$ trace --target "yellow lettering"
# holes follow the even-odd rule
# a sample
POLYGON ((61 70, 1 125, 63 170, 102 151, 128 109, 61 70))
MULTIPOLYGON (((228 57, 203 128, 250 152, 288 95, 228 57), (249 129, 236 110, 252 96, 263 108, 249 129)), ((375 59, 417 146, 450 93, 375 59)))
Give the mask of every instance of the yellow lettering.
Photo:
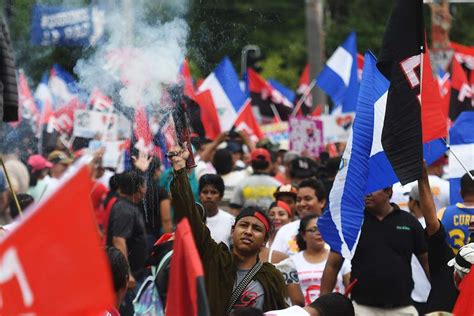
POLYGON ((465 245, 465 236, 464 232, 460 229, 454 229, 450 231, 449 232, 449 236, 453 241, 454 247, 452 247, 455 254, 457 254, 457 253, 461 247, 465 245))
POLYGON ((454 214, 453 219, 454 226, 459 226, 459 215, 455 215, 454 214))

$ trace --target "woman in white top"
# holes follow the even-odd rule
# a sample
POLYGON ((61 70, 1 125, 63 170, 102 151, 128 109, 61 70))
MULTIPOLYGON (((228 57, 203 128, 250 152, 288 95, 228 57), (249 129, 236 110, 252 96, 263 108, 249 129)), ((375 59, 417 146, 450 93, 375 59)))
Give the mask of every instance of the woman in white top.
MULTIPOLYGON (((292 257, 297 270, 301 288, 305 297, 305 303, 309 304, 320 296, 320 291, 321 281, 323 273, 329 253, 329 249, 326 245, 319 232, 317 225, 318 216, 314 215, 307 215, 301 219, 298 235, 296 237, 298 246, 300 251, 292 257)), ((336 292, 344 293, 344 286, 349 284, 350 274, 350 268, 346 263, 339 273, 335 289, 336 292)))

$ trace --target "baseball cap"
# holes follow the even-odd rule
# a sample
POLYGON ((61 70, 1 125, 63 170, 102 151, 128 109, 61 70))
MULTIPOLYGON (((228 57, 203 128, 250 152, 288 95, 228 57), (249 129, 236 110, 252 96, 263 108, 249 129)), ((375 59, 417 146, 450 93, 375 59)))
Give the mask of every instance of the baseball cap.
POLYGON ((457 270, 464 273, 469 273, 471 267, 474 262, 474 243, 469 243, 460 248, 458 254, 447 263, 448 266, 453 267, 457 270))
POLYGON ((256 148, 258 149, 254 149, 251 153, 251 160, 253 161, 262 160, 262 159, 268 162, 269 163, 271 163, 271 157, 269 151, 263 148, 256 148))
POLYGON ((318 168, 317 163, 313 160, 309 158, 305 157, 299 157, 297 158, 292 160, 291 163, 290 170, 291 176, 297 178, 302 179, 309 178, 316 175, 318 168))
POLYGON ((284 184, 286 185, 282 185, 277 188, 274 194, 274 197, 277 198, 278 196, 286 194, 287 195, 291 195, 295 197, 296 199, 298 189, 294 186, 290 184, 284 184))
POLYGON ((48 159, 51 163, 56 164, 58 163, 66 165, 72 164, 71 163, 74 161, 69 157, 62 151, 57 150, 52 152, 48 155, 48 159))
POLYGON ((415 185, 415 187, 414 185, 409 193, 409 198, 410 198, 416 201, 420 201, 418 186, 419 185, 415 185))
POLYGON ((40 155, 33 155, 28 158, 27 164, 30 165, 33 173, 47 168, 51 168, 53 165, 53 164, 40 155))

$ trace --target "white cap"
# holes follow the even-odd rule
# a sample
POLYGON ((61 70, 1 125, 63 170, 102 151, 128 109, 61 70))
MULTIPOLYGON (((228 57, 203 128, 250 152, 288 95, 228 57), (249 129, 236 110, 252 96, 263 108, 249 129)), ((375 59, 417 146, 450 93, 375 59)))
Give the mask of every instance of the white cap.
POLYGON ((448 266, 454 266, 455 269, 461 272, 465 273, 469 273, 471 268, 471 266, 474 262, 474 243, 469 243, 460 248, 460 249, 457 255, 448 262, 448 266))

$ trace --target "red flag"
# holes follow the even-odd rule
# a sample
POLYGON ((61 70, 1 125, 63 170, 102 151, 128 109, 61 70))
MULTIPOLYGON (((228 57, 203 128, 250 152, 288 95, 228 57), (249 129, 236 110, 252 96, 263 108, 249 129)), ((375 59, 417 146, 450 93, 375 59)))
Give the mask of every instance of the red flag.
POLYGON ((422 101, 421 111, 422 123, 422 130, 423 144, 433 140, 447 136, 447 118, 444 114, 443 109, 443 101, 439 92, 438 84, 433 75, 433 74, 430 62, 430 58, 428 48, 423 56, 423 70, 421 99, 422 101))
POLYGON ((21 222, 18 227, 7 234, 0 242, 0 315, 84 315, 101 312, 113 306, 115 298, 107 260, 99 238, 90 199, 92 184, 88 168, 84 166, 61 186, 58 191, 43 202, 35 206, 21 222))
POLYGON ((474 315, 474 304, 472 304, 472 300, 474 296, 474 271, 472 268, 471 271, 466 275, 462 281, 459 286, 460 293, 457 300, 452 313, 456 316, 474 315))
POLYGON ((54 112, 54 116, 50 120, 49 124, 52 124, 52 127, 61 134, 65 133, 70 134, 74 126, 74 111, 82 107, 82 105, 79 100, 76 98, 71 100, 68 104, 60 108, 54 112))
POLYGON ((310 81, 309 77, 310 71, 309 64, 306 64, 306 65, 303 71, 299 80, 299 82, 297 90, 296 90, 298 94, 303 94, 310 83, 310 81))
POLYGON ((262 116, 273 118, 275 115, 276 110, 282 121, 287 121, 292 111, 293 104, 276 89, 275 89, 261 76, 251 68, 248 68, 248 75, 249 89, 251 96, 253 105, 258 106, 262 116))
POLYGON ((466 73, 461 65, 456 58, 453 58, 452 65, 452 79, 451 86, 452 86, 450 99, 449 118, 454 122, 458 115, 463 111, 472 110, 472 89, 467 77, 466 73))
POLYGON ((189 63, 187 59, 185 59, 182 65, 181 72, 182 79, 184 82, 184 95, 192 99, 195 99, 195 91, 191 74, 189 67, 189 63))
POLYGON ((209 309, 207 305, 207 299, 204 284, 204 274, 199 254, 196 248, 191 228, 189 224, 188 219, 184 218, 177 226, 171 263, 166 309, 166 315, 197 315, 202 316, 209 315, 209 309))
POLYGON ((135 110, 134 127, 134 134, 136 141, 135 148, 145 153, 149 153, 153 149, 153 145, 152 143, 153 137, 151 133, 146 114, 145 106, 139 104, 135 110))
POLYGON ((34 126, 38 126, 39 116, 39 112, 32 94, 28 84, 27 79, 22 69, 20 69, 18 79, 19 104, 19 118, 17 122, 11 122, 10 124, 13 128, 19 125, 24 117, 26 119, 32 121, 34 126))
POLYGON ((236 130, 243 130, 252 136, 252 135, 259 139, 263 139, 265 137, 258 124, 253 113, 252 105, 249 99, 242 107, 239 112, 236 120, 234 124, 236 130))
POLYGON ((195 102, 200 106, 200 116, 202 124, 203 124, 206 136, 209 139, 214 139, 221 132, 220 127, 219 120, 217 112, 212 96, 211 92, 209 90, 205 90, 205 91, 195 94, 194 97, 195 102))
POLYGON ((361 80, 362 76, 362 72, 364 64, 364 56, 362 54, 358 53, 357 54, 357 70, 359 82, 361 80))

